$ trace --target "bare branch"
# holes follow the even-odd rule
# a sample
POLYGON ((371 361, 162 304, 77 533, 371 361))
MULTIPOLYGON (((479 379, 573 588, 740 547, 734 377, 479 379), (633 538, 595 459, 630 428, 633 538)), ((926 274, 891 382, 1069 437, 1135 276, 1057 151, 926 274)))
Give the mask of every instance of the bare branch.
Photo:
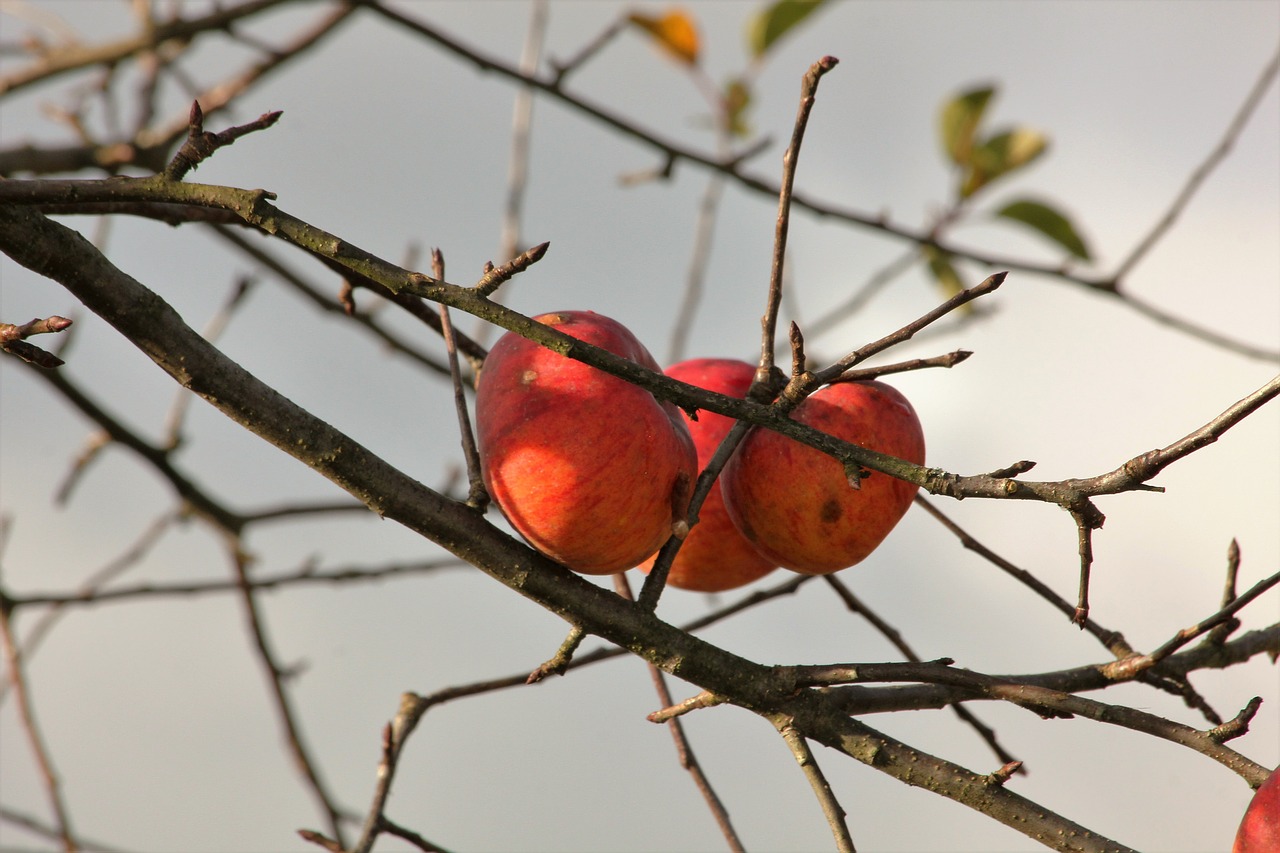
POLYGON ((86 46, 77 42, 43 56, 39 60, 0 79, 0 95, 7 94, 38 82, 43 82, 65 73, 98 65, 111 65, 145 50, 151 50, 166 41, 188 39, 204 31, 225 29, 236 21, 283 4, 286 0, 249 0, 228 8, 216 8, 209 14, 201 17, 175 20, 144 29, 139 35, 127 37, 117 41, 93 46, 86 46))
POLYGON ((65 364, 59 357, 29 343, 25 339, 33 335, 60 332, 71 326, 73 321, 64 317, 54 315, 43 319, 37 318, 20 325, 0 322, 0 351, 7 352, 41 368, 52 369, 65 364))
MULTIPOLYGON (((671 717, 666 723, 674 744, 680 764, 691 776, 723 835, 730 850, 742 852, 744 848, 731 822, 727 811, 703 770, 695 755, 678 717, 671 717)), ((660 701, 666 706, 672 705, 672 698, 662 671, 651 663, 647 667, 660 701)), ((615 589, 621 597, 630 600, 634 599, 624 572, 614 576, 615 589)))
MULTIPOLYGON (((822 577, 851 612, 856 613, 864 618, 902 654, 906 660, 913 662, 922 662, 921 658, 902 636, 900 632, 862 601, 835 575, 827 575, 822 577)), ((958 703, 951 707, 956 715, 974 730, 1000 760, 1008 764, 1019 763, 999 742, 993 729, 984 723, 966 707, 958 703)))
MULTIPOLYGON (((1182 332, 1250 358, 1280 363, 1280 352, 1246 345, 1184 319, 1173 318, 1117 288, 1115 277, 1091 277, 1071 272, 1066 265, 1037 263, 944 242, 928 229, 914 229, 891 222, 887 216, 872 214, 817 200, 793 191, 790 204, 826 219, 870 229, 924 247, 931 247, 947 255, 962 258, 986 268, 1034 273, 1114 296, 1124 304, 1157 321, 1167 323, 1182 332)), ((720 158, 689 148, 637 125, 603 107, 562 89, 558 76, 550 79, 522 74, 519 69, 494 56, 484 54, 434 28, 379 2, 368 2, 367 6, 383 17, 427 39, 483 71, 488 71, 545 94, 626 137, 658 150, 666 159, 668 171, 676 161, 684 161, 729 176, 744 190, 778 199, 781 187, 740 170, 742 156, 720 158)))
MULTIPOLYGON (((1191 435, 1165 449, 1142 454, 1109 473, 1089 478, 1042 482, 959 475, 923 467, 834 438, 784 416, 789 401, 801 398, 811 382, 785 392, 777 405, 767 406, 698 389, 560 332, 485 298, 482 291, 540 258, 547 244, 538 245, 511 263, 488 272, 475 287, 460 287, 403 269, 288 214, 268 202, 272 194, 264 190, 245 191, 224 187, 146 179, 119 181, 0 181, 0 201, 29 205, 80 197, 89 200, 115 197, 162 198, 235 210, 247 221, 357 275, 376 281, 399 296, 411 294, 464 310, 532 340, 560 354, 584 362, 646 389, 689 410, 703 408, 774 430, 831 455, 848 467, 859 465, 913 483, 930 492, 956 498, 973 497, 1045 501, 1082 514, 1089 527, 1101 526, 1103 516, 1089 500, 1094 496, 1138 490, 1155 490, 1144 483, 1168 464, 1212 442, 1233 425, 1280 393, 1280 375, 1191 435)), ((997 287, 1004 276, 997 274, 892 334, 833 364, 832 379, 855 362, 906 338, 942 314, 997 287)), ((67 262, 43 256, 30 258, 36 269, 65 266, 67 262)), ((21 262, 22 246, 11 246, 10 255, 21 262)), ((15 217, 21 208, 9 207, 15 217)))
POLYGON ((792 668, 798 683, 805 685, 824 685, 887 681, 913 680, 960 687, 974 695, 1010 702, 1048 719, 1079 716, 1153 735, 1190 748, 1228 767, 1249 781, 1269 775, 1269 769, 1222 745, 1219 737, 1137 709, 1110 704, 1052 689, 953 667, 945 661, 917 664, 841 664, 825 666, 800 666, 792 668))
POLYGON ((188 139, 170 161, 163 173, 168 180, 181 181, 189 171, 198 168, 199 164, 221 148, 232 145, 240 137, 256 131, 267 129, 276 123, 283 113, 279 111, 265 113, 252 122, 232 127, 218 133, 206 132, 203 127, 204 115, 198 100, 192 102, 188 139))
MULTIPOLYGON (((445 342, 453 389, 455 407, 468 478, 469 488, 467 504, 483 513, 489 502, 489 497, 482 479, 480 461, 467 406, 462 377, 457 355, 456 339, 447 306, 441 305, 439 309, 442 335, 445 342)), ((432 251, 432 272, 439 280, 444 278, 444 259, 440 249, 432 251)))
POLYGON ((286 743, 297 769, 328 822, 330 835, 340 847, 344 845, 340 814, 334 799, 321 779, 318 768, 303 737, 297 715, 285 686, 286 670, 279 664, 266 636, 266 629, 247 568, 247 559, 236 540, 229 538, 227 543, 249 630, 256 652, 265 674, 276 711, 284 730, 286 743))
MULTIPOLYGON (((1025 585, 1070 619, 1074 620, 1075 608, 1029 572, 1020 568, 997 554, 979 541, 944 514, 922 495, 917 495, 914 502, 936 519, 959 539, 963 547, 976 553, 1025 585)), ((1087 631, 1119 659, 1132 655, 1134 650, 1119 632, 1106 630, 1087 617, 1080 624, 1081 628, 1087 631)), ((1026 469, 1020 465, 1008 470, 1016 473, 1026 469)), ((1005 471, 998 471, 989 476, 1001 477, 1005 471)))
MULTIPOLYGON (((557 565, 497 530, 471 509, 422 486, 357 443, 278 394, 205 342, 159 297, 111 265, 85 241, 65 227, 11 205, 0 207, 0 246, 13 258, 57 279, 91 309, 109 321, 162 368, 235 420, 328 478, 380 513, 441 544, 510 588, 560 615, 572 614, 573 622, 700 687, 730 696, 735 704, 790 715, 799 732, 912 784, 922 784, 1024 832, 1054 840, 1060 849, 1125 849, 1001 787, 981 784, 982 777, 887 738, 835 709, 835 697, 810 690, 800 691, 774 668, 761 667, 682 632, 632 604, 557 565)), ((297 221, 265 205, 265 193, 253 193, 250 206, 269 231, 298 234, 311 249, 372 270, 383 262, 353 252, 353 247, 298 230, 297 221)), ((471 289, 438 284, 423 287, 424 294, 475 307, 532 336, 548 328, 506 309, 476 299, 471 289)), ((633 373, 653 385, 656 375, 622 359, 627 366, 616 372, 633 373)), ((767 408, 730 400, 747 411, 767 408)), ((551 337, 553 347, 575 346, 551 337)), ((390 281, 408 283, 403 271, 390 281)))
POLYGON ((1196 192, 1212 172, 1228 155, 1267 91, 1280 73, 1280 50, 1278 50, 1264 68, 1218 143, 1203 162, 1193 171, 1167 211, 1119 264, 1113 276, 1117 288, 1133 269, 1171 228, 1196 192))
POLYGON ((825 56, 811 66, 802 79, 800 101, 789 146, 783 156, 783 171, 778 197, 778 210, 766 310, 762 320, 762 340, 759 367, 755 384, 768 385, 774 364, 774 342, 778 311, 781 305, 783 273, 795 175, 801 146, 820 79, 839 62, 835 57, 825 56))
POLYGON ((1197 637, 1228 621, 1245 606, 1273 587, 1280 583, 1280 571, 1256 584, 1242 595, 1232 601, 1212 615, 1191 626, 1182 629, 1153 652, 1145 655, 1135 655, 1105 666, 1103 673, 1109 677, 1119 679, 1132 678, 1138 673, 1150 668, 1197 637))
POLYGON ((791 721, 783 719, 775 719, 774 723, 808 780, 818 799, 835 839, 837 849, 846 853, 855 853, 855 847, 845 819, 848 814, 836 799, 830 785, 821 770, 803 735, 797 731, 791 721))
MULTIPOLYGON (((177 597, 186 598, 212 593, 235 592, 242 588, 237 580, 211 580, 197 582, 164 584, 146 583, 103 589, 98 585, 87 585, 76 591, 64 593, 32 593, 11 597, 13 608, 48 606, 56 607, 135 599, 177 597)), ((350 583, 379 581, 390 578, 434 573, 446 569, 458 568, 467 565, 452 557, 406 563, 394 563, 377 567, 350 566, 320 571, 309 565, 295 571, 256 577, 249 582, 250 589, 261 591, 311 585, 336 585, 350 583)), ((132 551, 125 556, 133 557, 132 551)))
POLYGON ((580 625, 573 625, 565 639, 555 654, 528 674, 525 683, 534 684, 550 675, 563 675, 573 661, 574 654, 587 634, 580 625))
POLYGON ((8 671, 8 681, 15 697, 20 723, 32 751, 52 814, 57 837, 66 853, 74 853, 80 848, 72 832, 69 813, 51 755, 38 723, 28 687, 21 651, 14 633, 11 617, 13 611, 8 595, 0 589, 0 639, 8 671))

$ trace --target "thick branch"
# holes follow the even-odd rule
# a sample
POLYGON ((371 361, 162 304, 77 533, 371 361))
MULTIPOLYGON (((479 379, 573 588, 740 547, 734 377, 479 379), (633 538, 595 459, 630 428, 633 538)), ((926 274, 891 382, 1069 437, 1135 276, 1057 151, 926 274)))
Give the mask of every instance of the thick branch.
POLYGON ((222 413, 342 487, 375 511, 432 540, 539 605, 687 681, 729 697, 736 704, 759 713, 779 712, 793 717, 798 732, 840 750, 910 784, 925 785, 1061 850, 1124 849, 1002 787, 985 784, 982 776, 903 745, 834 710, 828 697, 811 690, 797 691, 782 675, 693 637, 556 564, 488 524, 480 514, 425 487, 255 378, 191 330, 165 301, 113 266, 80 234, 29 211, 0 207, 0 248, 24 265, 55 279, 116 328, 179 383, 202 395, 222 413))
MULTIPOLYGON (((1091 526, 1100 526, 1103 516, 1088 502, 1091 497, 1149 488, 1143 484, 1170 463, 1216 440, 1222 433, 1280 393, 1279 376, 1195 432, 1170 447, 1140 455, 1112 471, 1095 477, 1051 482, 1027 481, 981 475, 964 476, 933 468, 926 468, 845 442, 798 423, 772 407, 709 392, 678 381, 569 336, 489 300, 475 288, 457 286, 392 264, 271 205, 272 194, 264 190, 246 190, 149 178, 94 181, 0 181, 0 201, 34 206, 72 201, 122 200, 169 201, 231 210, 259 229, 290 242, 329 263, 338 265, 399 294, 411 294, 462 310, 523 336, 568 357, 583 361, 653 392, 687 410, 706 409, 779 432, 830 455, 847 467, 860 466, 908 481, 932 493, 958 498, 973 497, 1034 500, 1053 503, 1083 515, 1091 526)), ((923 320, 936 316, 941 308, 881 340, 891 341, 907 330, 917 331, 923 320)), ((1002 279, 993 277, 970 291, 983 294, 1002 279)), ((961 293, 950 302, 972 297, 961 293)), ((881 341, 868 347, 879 351, 881 341)))

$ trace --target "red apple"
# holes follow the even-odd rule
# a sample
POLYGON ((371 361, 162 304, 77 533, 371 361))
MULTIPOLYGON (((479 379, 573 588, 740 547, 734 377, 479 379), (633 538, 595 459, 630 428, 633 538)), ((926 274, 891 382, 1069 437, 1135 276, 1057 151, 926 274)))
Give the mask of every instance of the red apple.
POLYGON ((1276 768, 1256 791, 1241 821, 1231 853, 1277 853, 1280 849, 1280 768, 1276 768))
MULTIPOLYGON (((483 480, 493 500, 516 530, 538 550, 575 571, 588 574, 610 574, 632 568, 659 549, 672 532, 672 524, 684 516, 697 472, 696 451, 678 409, 617 377, 558 354, 510 332, 491 349, 480 375, 476 397, 476 422, 483 480)), ((647 350, 623 324, 592 312, 562 311, 533 319, 657 371, 661 369, 647 350)))
MULTIPOLYGON (((672 564, 667 583, 674 587, 703 592, 716 592, 736 588, 758 579, 778 568, 777 564, 765 559, 734 527, 725 509, 719 480, 716 481, 700 509, 698 524, 693 527, 672 564)), ((691 359, 669 367, 666 372, 668 376, 704 389, 736 397, 745 397, 755 373, 755 366, 742 361, 727 359, 691 359)), ((704 468, 734 424, 734 419, 701 409, 696 420, 685 418, 696 449, 699 469, 704 468)), ((651 557, 640 569, 646 573, 651 570, 654 561, 651 557)))
MULTIPOLYGON (((907 511, 918 487, 876 471, 861 480, 859 488, 852 488, 840 461, 770 430, 754 428, 727 465, 721 479, 727 510, 735 525, 763 555, 789 569, 806 574, 829 574, 860 562, 878 546, 907 511)), ((921 427, 914 409, 901 393, 879 381, 839 382, 819 389, 793 410, 792 418, 838 438, 918 464, 924 463, 925 446, 921 427)))

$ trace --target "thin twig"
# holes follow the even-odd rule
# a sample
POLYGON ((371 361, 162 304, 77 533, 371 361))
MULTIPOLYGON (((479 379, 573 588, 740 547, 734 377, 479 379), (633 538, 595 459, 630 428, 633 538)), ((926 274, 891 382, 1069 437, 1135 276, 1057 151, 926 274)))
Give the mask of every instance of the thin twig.
MULTIPOLYGON (((762 338, 760 362, 748 396, 766 402, 773 398, 772 390, 776 383, 773 351, 775 330, 782 294, 783 269, 790 212, 790 198, 801 145, 820 78, 839 62, 833 57, 827 56, 812 65, 802 80, 801 96, 791 142, 783 158, 783 179, 779 197, 779 206, 766 311, 762 319, 762 338)), ((697 522, 700 509, 724 465, 747 433, 747 425, 739 420, 724 438, 713 457, 698 478, 686 515, 684 526, 663 545, 643 584, 638 601, 641 607, 653 613, 665 587, 670 568, 688 532, 697 522)), ((787 400, 782 406, 795 405, 787 400)))
MULTIPOLYGON (((743 846, 731 822, 727 811, 700 765, 686 736, 679 719, 673 717, 665 722, 671 734, 680 764, 691 776, 722 833, 730 850, 743 851, 743 846)), ((658 697, 664 707, 672 704, 672 698, 662 671, 650 663, 648 667, 658 697)), ((615 592, 629 600, 634 600, 625 572, 614 575, 615 592)))
MULTIPOLYGON (((1058 849, 1126 849, 1006 789, 983 784, 981 776, 893 740, 835 709, 834 697, 817 691, 788 689, 774 668, 761 666, 689 635, 561 567, 492 527, 468 508, 428 488, 273 390, 202 339, 158 295, 117 269, 66 227, 14 205, 0 205, 0 247, 18 262, 54 278, 96 313, 105 317, 165 371, 188 384, 222 412, 306 464, 388 518, 458 553, 491 577, 555 614, 573 614, 586 630, 642 656, 702 688, 724 692, 746 707, 770 707, 794 717, 803 734, 897 778, 914 781, 1028 834, 1049 838, 1058 849)), ((288 233, 296 226, 287 216, 274 215, 273 227, 288 233)), ((501 319, 521 316, 495 305, 490 316, 501 319)), ((469 289, 440 287, 438 292, 452 298, 469 289)), ((542 324, 507 319, 525 331, 542 324)), ((254 193, 251 206, 268 205, 264 194, 254 193)), ((652 371, 638 371, 648 382, 652 371)), ((259 206, 254 217, 269 209, 259 206)))
POLYGON ((527 675, 525 682, 529 684, 534 684, 550 675, 563 675, 572 663, 575 652, 585 638, 586 633, 582 627, 574 624, 554 656, 540 665, 527 675))
MULTIPOLYGON (((303 275, 273 256, 266 250, 225 225, 211 225, 212 232, 276 275, 281 282, 290 286, 314 307, 331 314, 341 314, 363 327, 389 349, 405 356, 437 374, 447 376, 451 374, 448 365, 417 349, 378 323, 373 316, 365 312, 349 313, 329 295, 306 280, 303 275)), ((484 358, 484 349, 467 338, 456 341, 469 358, 484 358)), ((455 331, 455 338, 461 337, 455 331)))
POLYGON ((275 111, 263 114, 256 120, 215 133, 206 132, 203 127, 204 115, 198 100, 193 101, 190 112, 188 139, 170 161, 162 174, 169 180, 180 181, 192 170, 218 150, 231 145, 242 136, 272 127, 279 119, 283 112, 275 111))
MULTIPOLYGON (((1228 546, 1226 575, 1221 607, 1226 608, 1234 601, 1237 595, 1237 584, 1241 558, 1240 548, 1237 540, 1233 538, 1228 546)), ((1212 629, 1206 636, 1204 642, 1221 645, 1239 626, 1239 620, 1230 619, 1212 629)))
POLYGON ((242 552, 238 541, 229 537, 230 560, 239 589, 248 629, 260 662, 265 674, 276 711, 284 731, 287 746, 297 769, 327 821, 329 834, 340 846, 344 846, 341 816, 334 800, 321 779, 317 767, 304 740, 295 710, 285 686, 286 672, 277 662, 266 635, 266 631, 248 569, 246 555, 242 552))
MULTIPOLYGON (((268 191, 146 180, 109 184, 102 181, 0 181, 0 202, 17 202, 0 205, 0 238, 16 229, 60 227, 23 207, 46 200, 126 194, 142 198, 159 196, 239 210, 246 220, 309 251, 321 259, 375 280, 398 294, 418 296, 478 315, 567 357, 582 361, 644 388, 687 409, 702 408, 772 429, 837 458, 846 468, 857 465, 911 482, 930 492, 958 498, 969 497, 1046 501, 1083 514, 1092 527, 1104 520, 1089 498, 1136 490, 1161 491, 1144 483, 1172 462, 1208 444, 1280 392, 1280 375, 1200 429, 1169 447, 1136 456, 1116 470, 1094 477, 1053 482, 1040 482, 957 475, 943 470, 920 466, 843 441, 785 417, 786 405, 767 406, 699 389, 567 335, 485 298, 486 291, 540 257, 547 244, 538 245, 507 265, 489 271, 475 287, 459 287, 419 273, 411 273, 288 214, 271 204, 268 191)), ((909 336, 945 308, 951 309, 994 288, 1002 276, 996 275, 886 338, 856 352, 829 368, 842 371, 860 358, 909 336)), ((8 242, 4 251, 16 260, 67 285, 71 254, 32 253, 29 246, 8 242)), ((783 403, 800 394, 788 388, 778 402, 783 403)), ((62 241, 46 233, 41 239, 62 241)))
POLYGON ((660 549, 650 570, 644 579, 638 601, 639 606, 649 612, 654 612, 665 586, 673 562, 689 533, 699 520, 700 511, 723 468, 749 430, 749 425, 739 420, 731 428, 697 478, 684 519, 676 524, 680 526, 660 549))
MULTIPOLYGON (((178 514, 170 513, 156 518, 124 552, 90 575, 79 587, 80 594, 94 595, 104 585, 138 564, 178 518, 178 514)), ((21 644, 23 660, 29 661, 58 620, 65 612, 66 601, 54 603, 36 622, 26 634, 21 644)), ((28 596, 9 598, 5 604, 14 612, 21 606, 31 603, 28 596)), ((0 705, 6 700, 11 683, 0 684, 0 705)))
POLYGON ((399 838, 408 842, 425 853, 449 853, 446 849, 415 832, 396 823, 383 815, 380 821, 381 830, 385 833, 399 838))
POLYGON ((1262 71, 1218 143, 1201 164, 1193 171, 1167 211, 1119 264, 1113 276, 1117 290, 1131 271, 1172 227, 1193 196, 1211 173, 1228 155, 1267 91, 1280 73, 1280 50, 1278 50, 1262 71))
POLYGON ((1263 704, 1261 697, 1254 697, 1246 705, 1234 718, 1208 731, 1207 736, 1220 743, 1248 734, 1249 724, 1263 704))
POLYGON ((71 830, 69 813, 48 747, 41 732, 27 684, 22 652, 18 646, 11 619, 12 609, 9 597, 0 589, 0 636, 8 671, 8 680, 16 700, 19 719, 36 762, 53 817, 57 837, 67 853, 74 853, 80 848, 71 830))
POLYGON ((885 350, 909 340, 920 331, 945 316, 964 306, 997 290, 1006 280, 1007 272, 997 272, 981 282, 956 294, 931 311, 893 332, 854 351, 813 375, 812 382, 816 385, 832 381, 867 359, 885 350))
POLYGON ((544 242, 534 246, 499 266, 488 270, 472 288, 477 295, 488 299, 498 287, 541 259, 549 248, 550 242, 544 242))
POLYGON ((1079 570, 1078 597, 1072 620, 1082 628, 1089 612, 1089 591, 1091 572, 1093 561, 1092 532, 1095 527, 1101 526, 1101 521, 1097 519, 1096 515, 1092 518, 1083 511, 1072 510, 1071 515, 1077 526, 1077 539, 1080 569, 1079 570))
POLYGON ((1134 677, 1138 673, 1155 665, 1199 636, 1231 619, 1244 607, 1280 582, 1280 571, 1258 583, 1210 616, 1191 626, 1181 629, 1171 638, 1151 653, 1144 655, 1135 655, 1103 667, 1103 673, 1109 677, 1125 679, 1134 677))
MULTIPOLYGON (((831 689, 837 706, 850 715, 887 713, 903 710, 940 709, 956 702, 984 698, 964 689, 934 684, 880 688, 856 687, 831 689)), ((1184 680, 1190 673, 1210 669, 1222 669, 1244 663, 1259 655, 1280 656, 1280 623, 1267 628, 1246 633, 1218 647, 1199 646, 1173 654, 1151 671, 1162 678, 1184 680)), ((1034 673, 996 674, 995 678, 1020 684, 1042 687, 1066 693, 1077 693, 1107 689, 1120 682, 1106 678, 1101 672, 1110 661, 1050 672, 1034 673)), ((885 666, 907 667, 911 665, 898 664, 885 666)))
POLYGON ((552 83, 554 87, 559 87, 567 76, 580 68, 590 59, 598 53, 621 32, 627 27, 629 22, 627 14, 620 14, 602 31, 595 38, 588 42, 568 60, 562 61, 553 60, 550 64, 555 73, 552 83))
POLYGON ((376 776, 376 783, 372 802, 363 822, 360 835, 350 853, 368 853, 380 832, 384 809, 390 794, 400 755, 406 737, 415 728, 422 711, 418 710, 419 700, 414 694, 406 693, 401 696, 397 712, 393 720, 384 726, 381 738, 381 755, 376 776))
MULTIPOLYGON (((482 513, 489 504, 489 497, 482 478, 479 454, 471 424, 457 352, 456 340, 447 305, 441 304, 439 308, 442 334, 444 340, 451 377, 455 408, 469 484, 467 504, 482 513)), ((443 280, 445 276, 444 254, 437 248, 432 250, 432 270, 435 277, 443 280)))
MULTIPOLYGON (((513 105, 511 138, 508 162, 507 191, 503 210, 499 256, 505 262, 515 258, 520 250, 522 231, 522 214, 528 183, 528 172, 533 111, 535 101, 533 89, 523 85, 517 90, 513 105)), ((531 5, 530 19, 519 62, 519 69, 522 74, 532 77, 537 72, 546 36, 549 8, 548 0, 535 0, 531 5)), ((483 324, 476 332, 478 343, 487 343, 492 327, 483 324)))
POLYGON ((283 4, 288 0, 251 0, 226 8, 216 8, 207 15, 185 19, 179 18, 113 42, 88 47, 79 41, 69 42, 65 47, 43 55, 40 59, 0 79, 0 96, 69 72, 101 64, 114 65, 142 51, 152 50, 166 41, 191 38, 205 31, 226 30, 233 22, 283 4))
MULTIPOLYGON (((899 631, 863 602, 835 575, 827 575, 822 577, 836 593, 849 610, 862 616, 909 661, 921 663, 922 659, 906 641, 899 631)), ((1011 763, 1019 763, 1015 757, 1001 746, 993 728, 984 723, 963 704, 958 703, 951 706, 955 714, 964 722, 971 727, 999 759, 1007 765, 1011 763)))
MULTIPOLYGON (((61 837, 57 829, 29 815, 0 804, 0 821, 19 827, 28 832, 51 841, 59 841, 61 837)), ((125 853, 120 848, 87 838, 78 832, 75 839, 80 853, 125 853)))
MULTIPOLYGON (((548 79, 520 74, 519 69, 496 56, 485 54, 380 2, 369 2, 364 5, 389 20, 433 42, 458 57, 485 71, 491 71, 521 85, 529 86, 627 137, 656 149, 666 159, 668 171, 676 161, 683 161, 724 174, 734 180, 744 190, 774 198, 779 197, 780 188, 767 180, 741 172, 740 165, 743 157, 720 158, 692 149, 637 125, 605 108, 562 89, 557 78, 548 79)), ((1046 264, 945 243, 927 229, 914 229, 893 223, 884 215, 871 214, 824 202, 793 192, 790 203, 824 218, 875 230, 922 247, 932 247, 945 254, 968 260, 983 267, 1033 273, 1116 296, 1129 307, 1159 322, 1168 322, 1147 305, 1116 289, 1114 277, 1100 278, 1081 275, 1058 263, 1046 264)), ((1186 320, 1171 324, 1184 333, 1251 358, 1280 363, 1280 352, 1240 343, 1186 320)))
POLYGON ((693 711, 709 708, 724 704, 727 700, 724 696, 708 691, 703 691, 678 703, 674 703, 669 694, 664 697, 665 706, 647 715, 646 719, 654 723, 667 723, 693 711))
MULTIPOLYGON (((234 314, 252 290, 254 279, 242 275, 235 282, 227 299, 206 325, 203 331, 205 338, 211 342, 216 342, 228 326, 234 314)), ((177 448, 182 442, 182 430, 186 415, 194 396, 182 389, 175 396, 162 432, 166 437, 162 446, 172 450, 177 448)))
POLYGON ((839 382, 851 382, 871 380, 887 375, 938 367, 949 369, 963 362, 973 355, 972 351, 956 350, 949 353, 933 357, 912 359, 881 366, 865 368, 856 368, 845 371, 832 381, 833 384, 839 382))
POLYGON ((725 181, 722 175, 714 175, 708 181, 700 202, 694 228, 694 240, 687 269, 684 292, 680 305, 676 311, 667 354, 667 364, 674 364, 683 358, 703 294, 710 260, 714 229, 720 202, 723 197, 725 181))
POLYGON ((916 664, 848 664, 789 667, 798 685, 809 686, 909 680, 954 686, 979 696, 1005 701, 1026 709, 1046 719, 1082 717, 1148 734, 1185 746, 1218 762, 1250 781, 1270 774, 1269 769, 1224 746, 1210 733, 1137 709, 1111 704, 1053 689, 954 667, 945 660, 916 664))
POLYGON ((875 294, 920 261, 921 255, 918 247, 913 246, 869 277, 865 283, 845 302, 831 309, 821 316, 807 324, 809 334, 814 337, 828 330, 846 318, 855 314, 863 308, 875 294))
MULTIPOLYGON (((11 598, 13 607, 36 606, 56 607, 135 599, 174 597, 190 598, 210 593, 238 591, 242 586, 238 580, 210 580, 167 584, 144 583, 107 589, 86 586, 76 591, 64 593, 31 593, 11 598)), ((330 585, 357 582, 380 581, 390 577, 411 576, 448 569, 464 567, 468 565, 454 557, 448 556, 439 559, 408 563, 394 563, 380 567, 351 567, 320 571, 309 565, 292 572, 256 577, 248 582, 251 590, 260 591, 316 584, 330 585)))
MULTIPOLYGON (((1031 573, 1013 564, 990 549, 957 524, 922 495, 916 495, 915 502, 958 538, 963 547, 974 552, 1026 586, 1069 619, 1074 618, 1075 608, 1031 573)), ((1079 626, 1091 634, 1119 660, 1134 654, 1134 650, 1120 632, 1105 629, 1087 617, 1079 626)))
POLYGON ((60 332, 71 326, 73 321, 64 317, 54 315, 47 318, 37 318, 20 325, 0 322, 0 351, 6 352, 41 368, 51 369, 64 365, 63 359, 26 341, 32 335, 60 332))
POLYGON ((846 853, 855 853, 855 847, 846 820, 847 813, 835 797, 830 785, 821 770, 803 735, 796 729, 791 721, 784 718, 778 718, 773 721, 805 775, 818 799, 836 842, 837 849, 846 853))
POLYGON ((782 297, 783 273, 794 183, 800 150, 809 116, 815 101, 817 87, 822 76, 835 67, 838 61, 835 57, 825 56, 810 67, 802 79, 800 101, 790 142, 783 156, 782 178, 778 195, 778 208, 766 311, 762 319, 762 341, 757 383, 768 384, 774 365, 774 344, 777 319, 782 297))

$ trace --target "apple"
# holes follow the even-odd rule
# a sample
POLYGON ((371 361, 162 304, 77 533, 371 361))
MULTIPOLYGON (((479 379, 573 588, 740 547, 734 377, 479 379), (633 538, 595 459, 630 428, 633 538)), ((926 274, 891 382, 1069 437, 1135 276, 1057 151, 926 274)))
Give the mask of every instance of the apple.
MULTIPOLYGON (((556 353, 514 333, 507 333, 492 347, 479 376, 475 401, 477 433, 482 477, 490 495, 514 528, 535 548, 574 571, 586 574, 611 574, 634 567, 658 550, 672 533, 674 523, 684 518, 698 469, 695 447, 678 409, 626 381, 556 353)), ((659 372, 660 368, 649 352, 623 324, 590 311, 562 311, 533 318, 541 323, 659 372)))
MULTIPOLYGON (((722 488, 729 517, 748 540, 767 558, 791 570, 807 574, 827 574, 852 566, 867 557, 885 538, 911 505, 918 487, 876 471, 862 478, 857 489, 851 485, 840 461, 771 430, 757 427, 749 433, 722 473, 722 488)), ((918 464, 924 463, 925 447, 921 426, 914 410, 902 393, 879 381, 835 382, 806 397, 791 414, 794 420, 853 443, 918 464)))
POLYGON ((1245 812, 1233 845, 1232 853, 1275 853, 1280 850, 1280 768, 1276 768, 1256 791, 1245 812))
MULTIPOLYGON (((673 561, 667 582, 671 586, 693 591, 716 592, 737 588, 758 579, 775 570, 777 564, 765 558, 745 539, 728 518, 718 478, 700 508, 698 523, 692 528, 673 561)), ((703 358, 684 361, 667 368, 666 375, 707 390, 741 398, 745 397, 755 375, 755 367, 745 362, 731 359, 703 358)), ((701 409, 695 421, 684 415, 696 449, 698 469, 704 468, 734 424, 731 418, 701 409)), ((647 574, 655 563, 652 557, 640 569, 647 574)))

